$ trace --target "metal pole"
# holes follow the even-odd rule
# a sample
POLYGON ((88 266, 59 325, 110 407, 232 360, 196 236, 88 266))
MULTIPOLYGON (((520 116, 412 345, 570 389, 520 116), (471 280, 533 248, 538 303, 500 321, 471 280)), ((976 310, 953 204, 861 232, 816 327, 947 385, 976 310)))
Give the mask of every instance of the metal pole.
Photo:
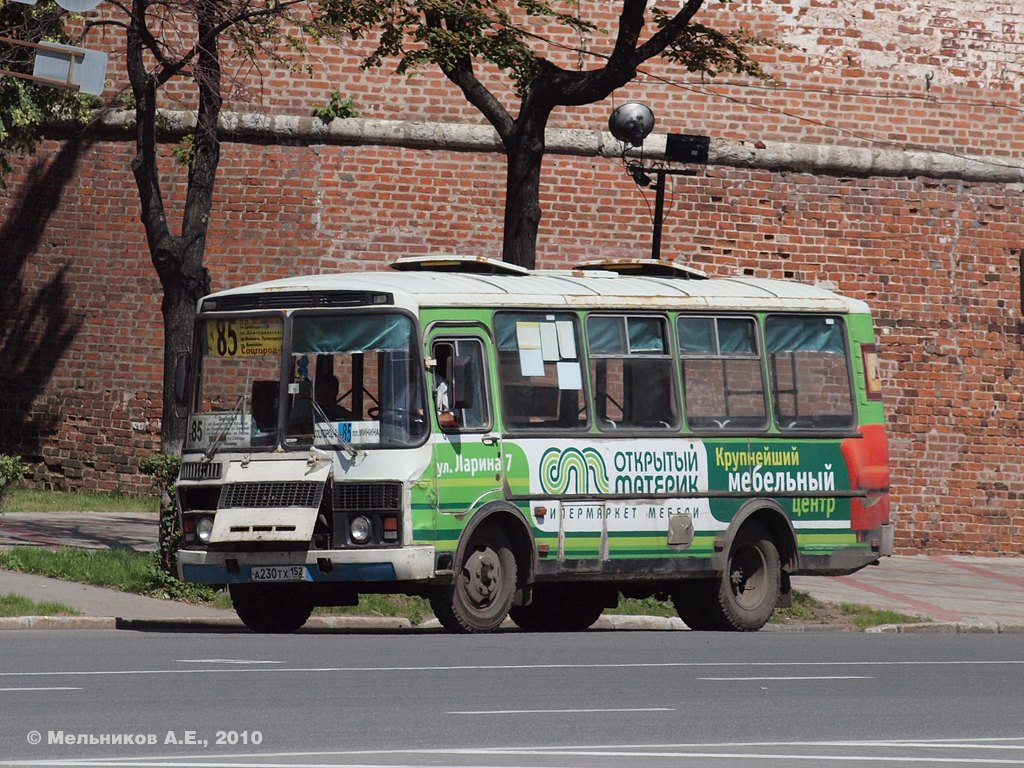
POLYGON ((655 207, 654 218, 654 227, 652 243, 652 259, 657 260, 660 258, 662 228, 665 191, 665 183, 666 169, 661 168, 651 169, 657 174, 655 207))

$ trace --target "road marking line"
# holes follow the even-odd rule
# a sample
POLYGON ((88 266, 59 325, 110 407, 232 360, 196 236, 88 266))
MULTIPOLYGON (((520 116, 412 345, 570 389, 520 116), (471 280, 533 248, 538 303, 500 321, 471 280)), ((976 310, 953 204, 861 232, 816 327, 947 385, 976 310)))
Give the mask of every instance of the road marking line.
POLYGON ((312 768, 329 764, 336 768, 424 768, 435 764, 438 756, 482 756, 554 757, 701 758, 709 760, 851 762, 882 763, 935 763, 994 765, 1024 765, 1024 759, 1014 759, 896 755, 779 754, 736 751, 743 748, 785 748, 859 747, 864 749, 901 748, 908 744, 931 748, 940 748, 968 741, 981 742, 1023 742, 1023 737, 990 738, 980 737, 976 739, 942 740, 808 741, 645 744, 536 746, 512 747, 475 747, 297 751, 293 752, 228 753, 198 762, 196 757, 164 756, 126 758, 102 758, 0 761, 0 766, 62 766, 66 768, 87 766, 111 768, 128 764, 169 768, 233 768, 243 765, 273 765, 279 768, 312 768), (401 762, 381 762, 382 758, 394 758, 400 755, 432 759, 428 762, 409 760, 401 762), (345 762, 307 762, 313 758, 348 758, 345 762), (353 761, 357 757, 370 758, 375 762, 353 761), (263 762, 237 762, 258 759, 263 762), (264 762, 276 758, 279 762, 264 762))
POLYGON ((833 680, 867 680, 876 679, 872 676, 773 676, 751 677, 699 677, 698 680, 705 681, 810 681, 833 680))
POLYGON ((636 712, 672 712, 677 710, 671 708, 654 707, 650 708, 604 708, 582 709, 533 709, 511 710, 475 711, 452 711, 445 713, 452 715, 500 715, 523 714, 568 714, 591 713, 613 713, 636 712))
POLYGON ((772 662, 683 662, 584 664, 460 665, 416 666, 316 667, 281 667, 254 669, 237 668, 215 669, 176 669, 77 671, 0 672, 0 678, 11 677, 174 675, 229 673, 240 674, 261 672, 268 673, 336 673, 397 672, 505 671, 514 672, 528 670, 582 670, 658 668, 663 669, 754 668, 816 668, 922 666, 1024 666, 1024 660, 959 660, 939 661, 919 660, 897 661, 872 660, 868 661, 839 661, 817 662, 786 661, 772 662))
POLYGON ((82 690, 82 687, 58 687, 14 687, 0 688, 0 692, 38 691, 73 691, 82 690))
POLYGON ((248 665, 267 665, 282 664, 285 662, 270 660, 255 660, 233 659, 178 659, 178 663, 214 664, 218 663, 223 664, 248 665))

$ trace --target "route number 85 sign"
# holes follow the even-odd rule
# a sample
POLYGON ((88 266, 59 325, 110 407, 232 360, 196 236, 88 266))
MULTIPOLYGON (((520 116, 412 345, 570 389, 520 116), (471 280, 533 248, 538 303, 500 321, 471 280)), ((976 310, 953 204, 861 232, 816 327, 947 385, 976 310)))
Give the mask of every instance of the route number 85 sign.
POLYGON ((234 319, 206 320, 206 341, 207 355, 213 357, 254 357, 280 354, 283 336, 283 327, 279 318, 236 318, 234 319))

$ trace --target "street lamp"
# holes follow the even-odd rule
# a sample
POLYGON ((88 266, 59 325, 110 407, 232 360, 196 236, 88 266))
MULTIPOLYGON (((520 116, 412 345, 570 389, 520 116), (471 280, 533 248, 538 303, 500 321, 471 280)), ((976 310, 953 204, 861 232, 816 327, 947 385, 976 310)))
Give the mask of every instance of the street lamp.
MULTIPOLYGON (((651 183, 650 173, 656 176, 656 191, 651 258, 657 261, 660 257, 666 175, 696 175, 696 171, 689 168, 668 168, 659 163, 644 163, 642 149, 645 138, 650 135, 655 123, 654 113, 649 107, 638 102, 628 102, 613 110, 608 122, 610 133, 623 144, 623 158, 628 172, 638 186, 647 188, 651 183), (626 152, 633 147, 641 148, 640 160, 625 160, 626 152)), ((665 158, 670 161, 691 164, 707 164, 710 137, 670 133, 666 135, 665 158)))

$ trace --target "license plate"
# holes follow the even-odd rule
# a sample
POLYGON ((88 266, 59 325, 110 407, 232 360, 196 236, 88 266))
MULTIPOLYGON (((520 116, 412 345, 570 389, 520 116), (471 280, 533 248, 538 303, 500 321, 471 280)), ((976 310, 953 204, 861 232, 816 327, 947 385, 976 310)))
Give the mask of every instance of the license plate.
POLYGON ((251 568, 250 580, 254 581, 303 581, 307 580, 307 571, 304 566, 294 565, 289 566, 256 566, 251 568))

